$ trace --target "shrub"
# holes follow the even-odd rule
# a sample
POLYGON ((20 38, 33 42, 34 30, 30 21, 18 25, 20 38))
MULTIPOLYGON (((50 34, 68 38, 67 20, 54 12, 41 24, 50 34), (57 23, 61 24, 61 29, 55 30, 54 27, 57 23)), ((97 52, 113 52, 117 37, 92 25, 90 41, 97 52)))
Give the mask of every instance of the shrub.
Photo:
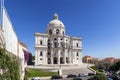
POLYGON ((97 72, 95 76, 94 75, 94 80, 106 80, 106 78, 105 74, 101 72, 97 72))
POLYGON ((96 66, 92 66, 90 67, 96 71, 97 69, 97 67, 96 66))
POLYGON ((19 67, 19 63, 17 57, 11 53, 8 52, 4 49, 0 48, 0 69, 2 69, 3 73, 4 74, 0 75, 0 80, 20 80, 20 75, 19 72, 20 74, 19 70, 20 72, 19 67))
POLYGON ((118 71, 120 68, 120 61, 119 61, 115 63, 109 67, 109 70, 114 71, 118 71))

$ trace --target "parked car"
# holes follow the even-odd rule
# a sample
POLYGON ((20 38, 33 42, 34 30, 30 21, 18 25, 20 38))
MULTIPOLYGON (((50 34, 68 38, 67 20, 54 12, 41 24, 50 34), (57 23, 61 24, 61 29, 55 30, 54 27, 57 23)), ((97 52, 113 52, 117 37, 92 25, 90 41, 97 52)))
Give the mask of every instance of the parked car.
POLYGON ((40 77, 34 77, 30 80, 40 80, 40 77))
POLYGON ((107 78, 107 80, 114 80, 111 78, 107 78))
POLYGON ((70 74, 66 77, 69 78, 74 78, 78 76, 74 74, 70 74))
POLYGON ((113 75, 110 77, 114 80, 120 80, 117 76, 118 75, 113 75))
POLYGON ((117 76, 119 80, 120 80, 120 70, 118 74, 117 72, 117 76))
POLYGON ((77 78, 73 78, 73 80, 83 80, 79 77, 75 77, 77 78))
POLYGON ((118 77, 119 80, 120 80, 120 74, 116 76, 118 77))
POLYGON ((88 73, 88 76, 94 76, 96 74, 92 73, 88 73))
POLYGON ((79 73, 78 76, 79 77, 87 77, 87 75, 83 73, 79 73))
POLYGON ((94 80, 94 78, 89 78, 86 80, 94 80))
POLYGON ((62 79, 62 76, 56 75, 55 75, 50 78, 52 79, 62 79))

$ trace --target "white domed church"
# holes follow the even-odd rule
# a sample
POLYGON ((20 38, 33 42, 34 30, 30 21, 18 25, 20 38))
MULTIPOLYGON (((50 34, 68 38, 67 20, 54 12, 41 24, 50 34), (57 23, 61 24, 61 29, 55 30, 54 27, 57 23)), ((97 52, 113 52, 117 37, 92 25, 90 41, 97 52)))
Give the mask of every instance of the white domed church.
POLYGON ((62 21, 60 21, 57 14, 54 14, 53 18, 54 19, 50 21, 47 26, 47 32, 46 34, 42 33, 37 33, 36 31, 35 36, 35 65, 43 65, 56 64, 60 65, 58 64, 81 64, 82 62, 82 39, 78 37, 71 37, 65 34, 65 27, 62 21))

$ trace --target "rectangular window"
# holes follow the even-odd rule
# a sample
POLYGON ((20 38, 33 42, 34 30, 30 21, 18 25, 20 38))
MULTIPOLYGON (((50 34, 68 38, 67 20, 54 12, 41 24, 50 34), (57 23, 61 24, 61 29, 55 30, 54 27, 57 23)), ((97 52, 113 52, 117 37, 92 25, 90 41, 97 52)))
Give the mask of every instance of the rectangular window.
POLYGON ((40 56, 43 56, 42 50, 40 53, 40 56))
POLYGON ((79 53, 77 51, 76 56, 79 56, 79 53))
POLYGON ((40 45, 44 44, 43 43, 41 39, 40 41, 40 45))
POLYGON ((78 43, 76 43, 77 48, 78 47, 78 43))

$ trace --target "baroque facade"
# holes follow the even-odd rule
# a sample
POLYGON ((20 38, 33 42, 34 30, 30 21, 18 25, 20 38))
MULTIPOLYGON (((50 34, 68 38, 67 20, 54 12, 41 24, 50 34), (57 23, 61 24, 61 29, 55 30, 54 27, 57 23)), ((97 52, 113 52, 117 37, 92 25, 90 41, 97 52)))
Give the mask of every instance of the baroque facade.
POLYGON ((65 34, 65 27, 62 21, 60 21, 57 14, 54 14, 53 18, 54 19, 50 21, 47 26, 47 32, 46 34, 42 33, 37 33, 36 31, 35 36, 35 65, 39 65, 56 64, 81 64, 82 62, 82 39, 78 37, 71 37, 65 34))

